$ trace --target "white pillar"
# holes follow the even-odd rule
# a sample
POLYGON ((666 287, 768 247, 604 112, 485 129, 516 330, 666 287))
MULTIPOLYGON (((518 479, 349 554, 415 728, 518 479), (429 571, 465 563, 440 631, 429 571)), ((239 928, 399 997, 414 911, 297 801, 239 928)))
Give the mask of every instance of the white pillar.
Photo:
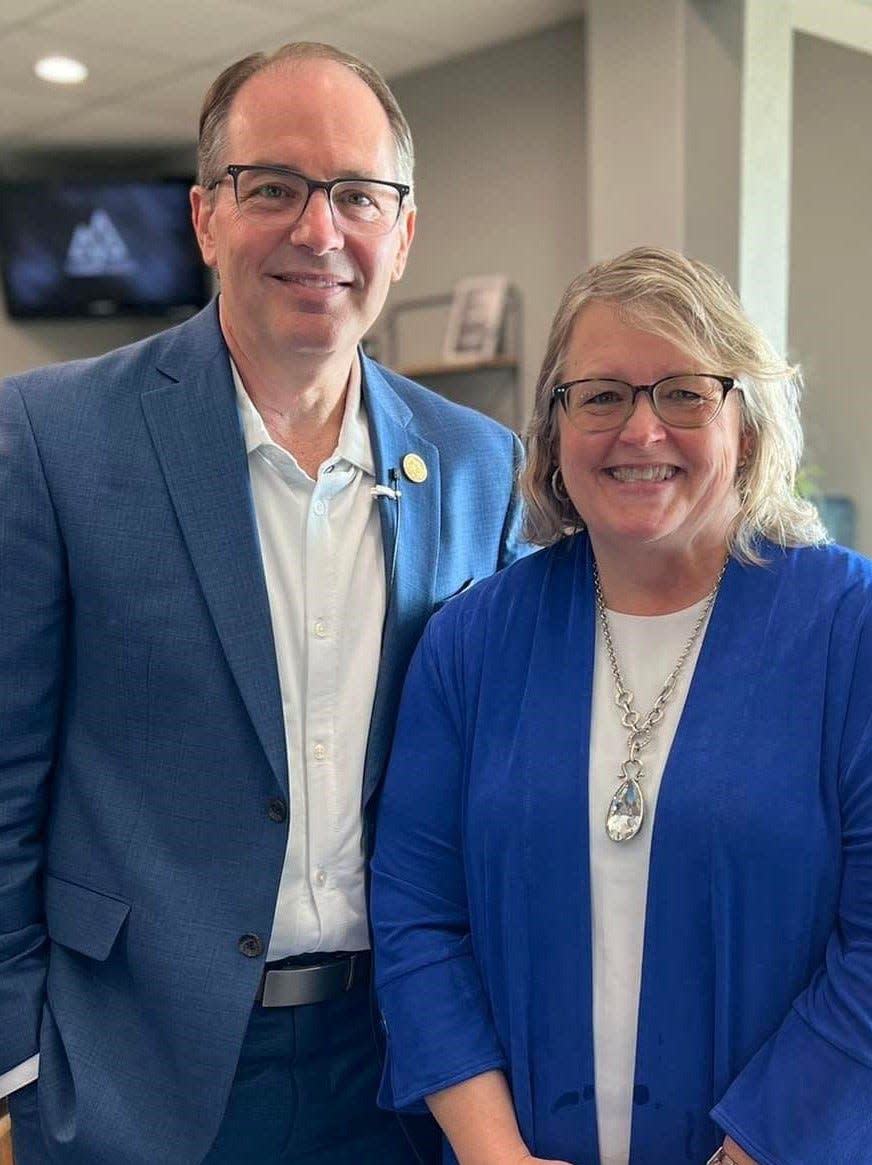
POLYGON ((589 0, 587 7, 587 133, 590 182, 588 236, 590 261, 611 257, 637 244, 650 243, 681 249, 684 243, 684 0, 589 0))
POLYGON ((787 347, 790 224, 793 64, 792 0, 744 0, 744 35, 742 81, 742 145, 739 250, 739 291, 747 311, 781 352, 787 347))
POLYGON ((588 0, 587 87, 587 135, 590 179, 588 249, 591 261, 613 256, 635 245, 646 243, 674 248, 717 266, 738 289, 750 314, 782 350, 786 344, 789 228, 792 57, 791 0, 588 0))

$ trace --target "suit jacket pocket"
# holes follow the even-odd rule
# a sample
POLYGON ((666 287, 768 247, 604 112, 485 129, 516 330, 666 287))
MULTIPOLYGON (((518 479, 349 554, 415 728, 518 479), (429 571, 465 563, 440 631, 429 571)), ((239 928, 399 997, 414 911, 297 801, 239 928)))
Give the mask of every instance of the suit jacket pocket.
POLYGON ((84 887, 48 873, 45 884, 45 905, 48 934, 52 941, 99 961, 107 958, 130 909, 129 904, 101 892, 84 887))

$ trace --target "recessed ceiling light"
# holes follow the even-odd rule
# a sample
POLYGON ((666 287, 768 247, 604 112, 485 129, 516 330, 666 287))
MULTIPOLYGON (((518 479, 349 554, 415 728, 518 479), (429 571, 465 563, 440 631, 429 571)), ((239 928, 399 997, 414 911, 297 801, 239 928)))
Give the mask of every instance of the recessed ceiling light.
POLYGON ((34 66, 34 71, 39 78, 50 83, 69 85, 82 83, 88 77, 88 69, 84 64, 72 58, 60 55, 52 55, 39 59, 34 66))

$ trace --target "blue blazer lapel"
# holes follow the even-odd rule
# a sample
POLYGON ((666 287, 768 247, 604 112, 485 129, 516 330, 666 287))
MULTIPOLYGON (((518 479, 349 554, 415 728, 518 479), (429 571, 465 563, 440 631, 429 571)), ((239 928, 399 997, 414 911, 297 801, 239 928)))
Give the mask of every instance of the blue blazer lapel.
POLYGON ((249 484, 247 460, 240 427, 228 357, 213 306, 173 334, 158 366, 153 385, 141 394, 144 415, 190 555, 226 658, 260 741, 283 789, 288 782, 282 710, 268 599, 249 484))
POLYGON ((363 390, 374 453, 377 483, 396 485, 400 492, 399 500, 379 499, 385 566, 388 583, 388 600, 380 664, 365 763, 363 797, 365 805, 377 786, 386 764, 400 692, 409 658, 434 605, 441 514, 441 483, 439 449, 417 431, 411 410, 392 388, 376 365, 363 357, 363 390), (418 454, 428 469, 425 482, 415 483, 402 473, 403 458, 410 453, 418 454), (392 484, 392 470, 399 479, 392 484))

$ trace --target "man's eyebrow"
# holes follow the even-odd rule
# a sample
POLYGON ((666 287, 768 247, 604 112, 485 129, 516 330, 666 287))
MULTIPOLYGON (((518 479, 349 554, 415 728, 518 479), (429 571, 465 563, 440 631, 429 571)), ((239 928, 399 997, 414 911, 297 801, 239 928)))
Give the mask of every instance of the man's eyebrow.
MULTIPOLYGON (((358 168, 353 167, 339 171, 331 178, 322 181, 331 181, 335 178, 345 179, 394 182, 394 179, 378 177, 369 171, 364 171, 358 168)), ((289 171, 304 177, 312 177, 306 171, 292 164, 268 161, 258 161, 245 164, 259 168, 289 171)), ((314 181, 323 180, 311 178, 314 181)))

